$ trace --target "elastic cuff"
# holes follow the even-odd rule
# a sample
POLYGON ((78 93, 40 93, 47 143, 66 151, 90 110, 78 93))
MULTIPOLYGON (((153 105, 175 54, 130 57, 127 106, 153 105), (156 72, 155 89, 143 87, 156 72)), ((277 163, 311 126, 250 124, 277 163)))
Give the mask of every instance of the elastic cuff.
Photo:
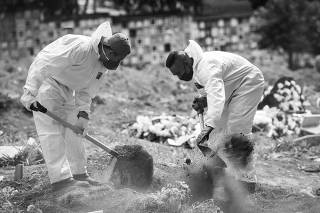
POLYGON ((79 111, 77 115, 78 120, 80 117, 81 117, 87 120, 89 120, 89 113, 85 111, 79 111))
POLYGON ((205 123, 205 126, 212 127, 214 130, 215 128, 215 126, 209 123, 205 123))
POLYGON ((91 102, 90 104, 78 105, 76 105, 78 111, 84 111, 88 113, 89 114, 90 114, 90 110, 91 102))

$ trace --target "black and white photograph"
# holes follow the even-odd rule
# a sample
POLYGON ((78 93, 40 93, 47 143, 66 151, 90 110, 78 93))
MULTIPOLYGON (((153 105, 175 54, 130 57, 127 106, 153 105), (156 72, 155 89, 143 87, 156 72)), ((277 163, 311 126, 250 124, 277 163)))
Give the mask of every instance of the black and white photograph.
POLYGON ((0 0, 0 213, 320 213, 320 0, 0 0))

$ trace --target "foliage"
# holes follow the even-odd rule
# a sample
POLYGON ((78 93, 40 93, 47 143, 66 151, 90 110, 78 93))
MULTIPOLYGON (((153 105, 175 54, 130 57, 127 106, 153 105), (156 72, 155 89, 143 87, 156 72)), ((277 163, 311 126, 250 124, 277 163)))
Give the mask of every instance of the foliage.
POLYGON ((33 1, 17 0, 15 1, 6 1, 0 4, 0 12, 4 12, 8 13, 15 12, 20 10, 33 9, 38 9, 43 11, 46 18, 49 18, 53 16, 64 16, 69 17, 73 15, 77 15, 79 11, 79 7, 78 2, 77 0, 70 0, 66 1, 62 0, 41 0, 33 1))
POLYGON ((305 21, 306 26, 307 24, 307 31, 306 35, 310 43, 311 49, 311 53, 316 54, 314 55, 320 54, 320 6, 320 1, 318 0, 309 0, 307 9, 306 13, 307 15, 305 21))
POLYGON ((39 197, 43 197, 43 199, 47 201, 50 188, 46 170, 41 166, 35 166, 31 168, 25 168, 25 177, 18 181, 7 179, 0 182, 0 212, 35 212, 39 213, 42 212, 38 208, 39 197), (34 211, 27 211, 32 210, 34 211))
POLYGON ((45 17, 60 16, 58 15, 66 16, 77 15, 78 13, 79 6, 78 5, 77 0, 70 0, 66 1, 62 0, 42 0, 43 4, 44 14, 47 16, 45 17))
POLYGON ((294 54, 304 52, 315 52, 313 45, 319 46, 319 41, 320 23, 317 19, 318 13, 315 8, 319 7, 319 2, 313 1, 289 0, 271 0, 266 3, 266 6, 259 11, 259 16, 261 21, 260 26, 258 26, 257 32, 261 35, 261 39, 259 42, 259 46, 263 48, 280 49, 284 50, 288 55, 288 64, 290 69, 294 69, 294 54))
POLYGON ((202 0, 160 0, 156 1, 152 0, 115 0, 113 1, 116 7, 122 8, 129 14, 155 13, 168 12, 178 11, 189 12, 198 12, 201 10, 202 4, 202 0))
POLYGON ((275 49, 281 48, 288 53, 289 57, 288 63, 290 68, 293 66, 293 53, 302 51, 300 50, 305 50, 308 45, 307 40, 305 33, 306 31, 306 27, 301 19, 302 11, 306 9, 304 7, 307 5, 301 1, 296 0, 292 1, 288 0, 270 0, 266 5, 264 9, 260 10, 260 16, 262 19, 262 25, 258 28, 258 32, 263 36, 259 42, 260 47, 264 48, 268 48, 275 49))
POLYGON ((33 165, 40 164, 44 163, 44 161, 41 149, 40 150, 39 145, 30 145, 28 144, 15 155, 16 156, 11 157, 7 155, 2 155, 4 156, 0 157, 0 168, 2 167, 11 166, 15 166, 19 164, 29 165, 33 165))
POLYGON ((250 2, 253 9, 256 9, 260 7, 265 5, 268 1, 269 0, 249 0, 249 2, 250 2))
POLYGON ((143 197, 130 205, 128 207, 126 212, 132 212, 136 213, 141 212, 154 212, 158 213, 167 212, 177 213, 182 212, 190 207, 186 204, 190 201, 191 193, 189 186, 185 182, 177 181, 167 185, 160 190, 154 193, 147 194, 143 197))

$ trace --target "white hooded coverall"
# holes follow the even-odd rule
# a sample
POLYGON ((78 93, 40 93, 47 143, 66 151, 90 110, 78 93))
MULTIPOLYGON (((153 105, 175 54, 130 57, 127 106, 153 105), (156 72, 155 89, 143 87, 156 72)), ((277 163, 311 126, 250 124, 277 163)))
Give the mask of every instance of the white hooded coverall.
POLYGON ((216 150, 221 146, 224 141, 225 136, 240 133, 247 135, 251 134, 254 116, 256 112, 257 106, 261 99, 264 88, 264 78, 262 72, 254 65, 244 58, 238 55, 221 51, 216 51, 204 52, 198 44, 194 41, 190 40, 185 52, 194 59, 193 66, 194 73, 193 78, 194 82, 203 86, 207 100, 208 109, 205 118, 205 124, 214 128, 209 138, 208 145, 216 150))
MULTIPOLYGON (((111 28, 109 23, 105 22, 100 25, 91 37, 87 36, 69 34, 61 37, 48 45, 39 52, 29 69, 27 79, 24 88, 24 93, 21 98, 21 101, 28 110, 31 104, 36 100, 49 110, 56 114, 61 118, 75 124, 77 117, 78 111, 85 111, 89 114, 90 110, 91 100, 96 94, 99 88, 107 70, 98 59, 99 59, 98 45, 102 36, 108 38, 112 36, 111 28)), ((50 181, 54 183, 73 176, 71 175, 86 173, 86 160, 84 144, 84 139, 71 131, 41 112, 33 112, 34 119, 41 146, 48 170, 50 181)))

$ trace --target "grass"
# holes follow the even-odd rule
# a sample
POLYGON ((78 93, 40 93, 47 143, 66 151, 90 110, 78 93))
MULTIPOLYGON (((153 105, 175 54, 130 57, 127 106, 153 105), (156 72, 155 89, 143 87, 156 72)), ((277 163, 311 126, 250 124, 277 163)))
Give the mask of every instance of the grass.
POLYGON ((17 212, 21 210, 26 210, 29 205, 33 205, 39 201, 38 198, 45 198, 45 197, 50 189, 49 186, 49 180, 45 169, 43 164, 39 166, 24 167, 25 171, 24 178, 18 181, 15 181, 7 177, 2 181, 0 183, 0 211, 9 212, 17 212))

